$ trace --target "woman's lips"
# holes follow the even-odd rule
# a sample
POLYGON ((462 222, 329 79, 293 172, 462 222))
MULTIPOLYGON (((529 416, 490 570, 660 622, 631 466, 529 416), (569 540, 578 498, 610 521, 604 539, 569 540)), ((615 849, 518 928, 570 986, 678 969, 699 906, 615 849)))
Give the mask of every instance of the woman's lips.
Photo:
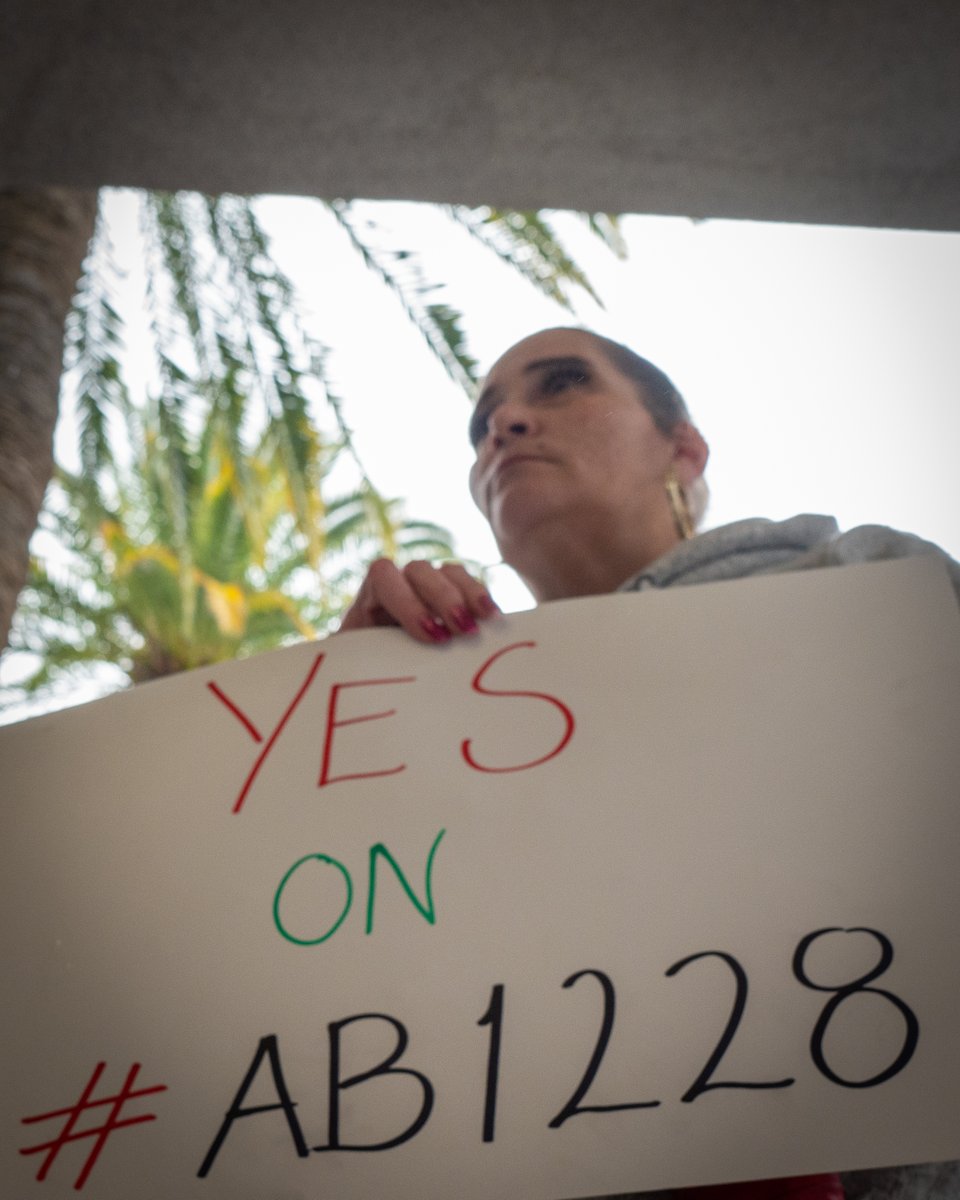
POLYGON ((494 477, 498 479, 512 468, 525 463, 536 462, 540 463, 548 461, 541 456, 530 454, 513 454, 505 457, 498 463, 494 469, 494 477))
POLYGON ((500 487, 508 478, 526 465, 533 463, 546 464, 551 461, 543 455, 528 453, 510 453, 495 463, 490 472, 487 488, 488 500, 498 491, 500 487))

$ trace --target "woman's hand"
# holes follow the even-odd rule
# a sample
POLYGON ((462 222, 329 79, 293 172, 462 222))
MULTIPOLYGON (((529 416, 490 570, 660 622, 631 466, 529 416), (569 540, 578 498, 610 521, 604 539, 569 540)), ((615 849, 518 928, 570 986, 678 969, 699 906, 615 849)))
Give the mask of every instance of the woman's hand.
POLYGON ((499 613, 499 609, 484 586, 476 580, 459 564, 450 563, 435 567, 424 561, 415 561, 401 568, 388 559, 378 559, 370 567, 355 601, 343 618, 339 632, 385 626, 399 626, 420 642, 437 644, 448 642, 453 636, 478 633, 478 622, 499 613))

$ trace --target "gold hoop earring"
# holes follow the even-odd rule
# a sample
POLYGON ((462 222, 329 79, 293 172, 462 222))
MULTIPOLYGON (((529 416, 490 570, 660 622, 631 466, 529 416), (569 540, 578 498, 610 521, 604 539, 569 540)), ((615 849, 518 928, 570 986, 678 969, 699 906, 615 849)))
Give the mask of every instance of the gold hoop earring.
POLYGON ((687 496, 675 473, 675 469, 671 465, 664 481, 665 489, 678 535, 685 540, 695 537, 695 531, 692 513, 687 496))

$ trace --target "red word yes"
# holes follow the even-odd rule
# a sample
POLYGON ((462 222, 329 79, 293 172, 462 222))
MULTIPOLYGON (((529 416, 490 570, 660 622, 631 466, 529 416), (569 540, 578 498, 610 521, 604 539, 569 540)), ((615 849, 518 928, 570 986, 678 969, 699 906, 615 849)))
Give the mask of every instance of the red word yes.
POLYGON ((528 769, 543 764, 563 751, 572 736, 575 724, 573 714, 567 705, 556 697, 541 692, 492 689, 484 686, 482 680, 488 669, 497 659, 514 650, 525 647, 536 648, 535 642, 519 642, 499 650, 482 665, 471 682, 471 687, 482 695, 536 699, 555 706, 563 716, 565 729, 560 741, 546 753, 531 761, 512 765, 483 765, 474 758, 471 749, 471 739, 464 739, 461 748, 461 754, 469 766, 478 771, 497 773, 528 769))
POLYGON ((322 787, 334 782, 388 775, 399 773, 405 769, 405 763, 385 769, 331 776, 330 771, 334 730, 348 725, 387 718, 396 714, 396 708, 339 720, 336 715, 338 697, 341 690, 354 687, 374 686, 415 682, 415 676, 364 680, 335 683, 330 690, 321 768, 318 786, 322 787))
MULTIPOLYGON (((472 748, 478 739, 464 738, 460 748, 462 759, 473 770, 486 773, 503 773, 525 770, 542 765, 562 752, 571 740, 575 726, 574 713, 562 699, 543 691, 500 688, 488 682, 486 676, 499 660, 516 651, 537 649, 534 641, 524 641, 502 647, 486 659, 472 677, 469 686, 477 694, 501 700, 546 703, 558 712, 562 721, 562 729, 556 742, 544 751, 541 746, 533 757, 521 762, 491 762, 472 748)), ((333 764, 336 731, 348 726, 389 719, 397 714, 397 708, 384 708, 347 717, 338 714, 340 695, 348 688, 392 688, 402 684, 416 684, 416 675, 402 677, 340 680, 330 684, 324 726, 318 787, 355 780, 399 774, 406 769, 406 763, 378 763, 372 767, 364 763, 364 769, 338 764, 335 772, 333 764)), ((213 681, 206 684, 209 691, 239 722, 253 741, 262 747, 249 770, 232 806, 233 813, 240 812, 261 769, 274 750, 290 720, 318 676, 326 655, 322 651, 315 658, 293 697, 268 736, 264 737, 257 723, 213 681)))

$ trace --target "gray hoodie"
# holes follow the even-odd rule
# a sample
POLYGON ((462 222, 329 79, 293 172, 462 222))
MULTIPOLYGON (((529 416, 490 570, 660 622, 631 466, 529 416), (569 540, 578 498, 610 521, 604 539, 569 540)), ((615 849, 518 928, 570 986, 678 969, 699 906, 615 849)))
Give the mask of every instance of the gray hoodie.
MULTIPOLYGON (((805 514, 780 522, 763 519, 747 519, 714 529, 683 542, 620 586, 623 592, 728 580, 754 575, 930 554, 939 556, 946 565, 960 601, 960 565, 931 542, 881 526, 867 525, 841 534, 834 517, 805 514)), ((848 1200, 956 1200, 960 1195, 960 1163, 936 1164, 852 1172, 842 1176, 848 1200)), ((645 1200, 668 1200, 674 1193, 664 1191, 644 1193, 645 1200)))
POLYGON ((623 584, 619 590, 634 591, 734 579, 752 575, 866 562, 927 554, 939 556, 946 565, 960 598, 960 565, 931 542, 881 526, 865 525, 841 534, 834 517, 805 514, 780 522, 759 518, 741 520, 706 532, 680 544, 623 584))

